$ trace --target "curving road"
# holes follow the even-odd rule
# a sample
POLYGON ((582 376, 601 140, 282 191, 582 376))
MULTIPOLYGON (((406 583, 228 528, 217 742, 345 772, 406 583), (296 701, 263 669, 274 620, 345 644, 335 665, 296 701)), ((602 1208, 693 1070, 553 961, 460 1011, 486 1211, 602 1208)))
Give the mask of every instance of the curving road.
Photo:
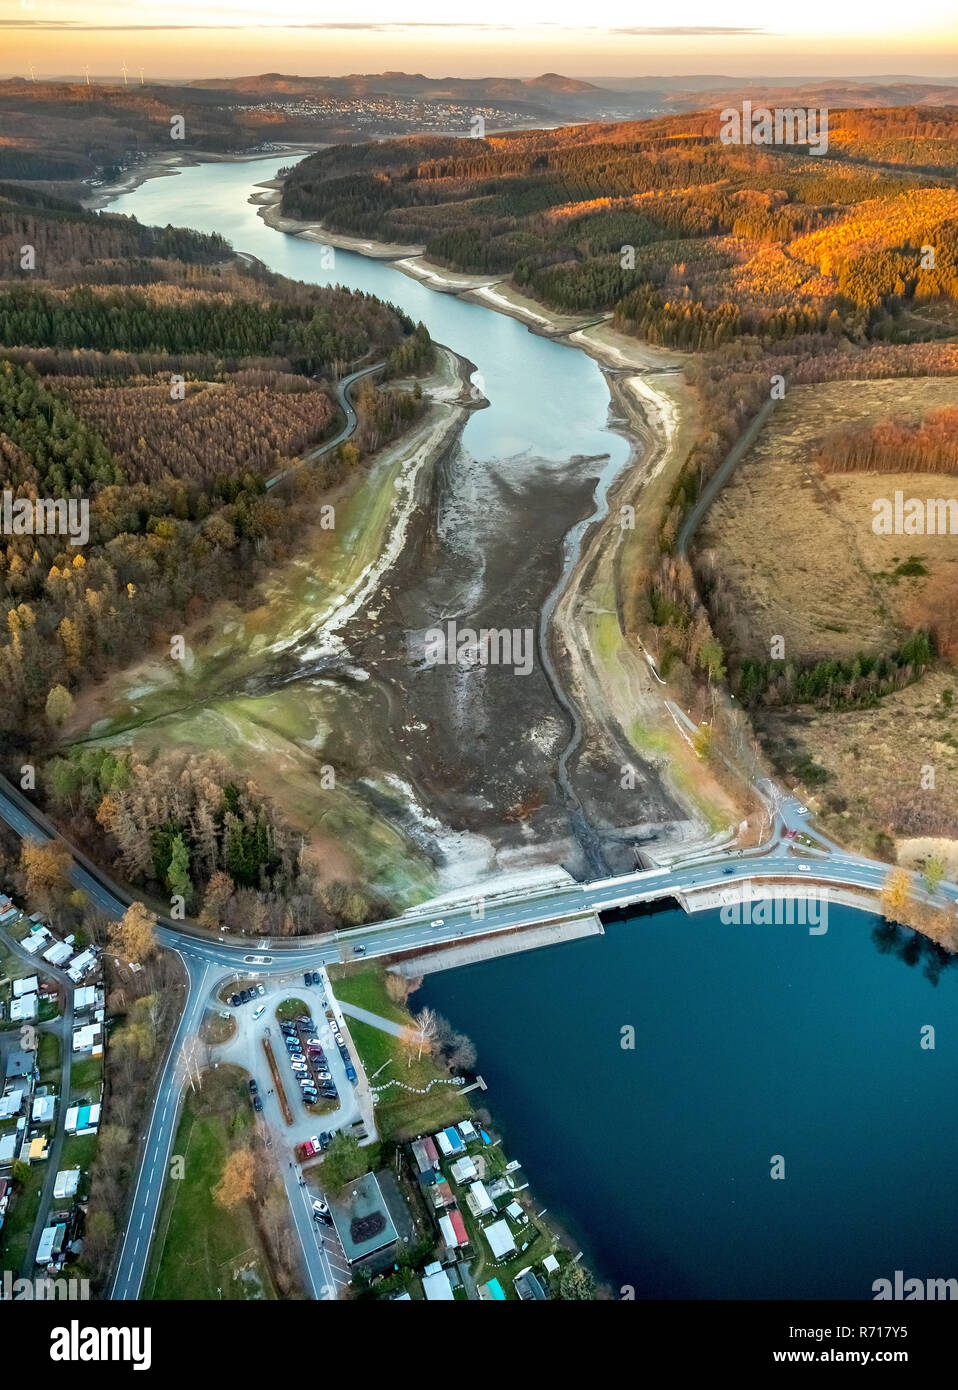
POLYGON ((345 416, 345 423, 336 436, 303 455, 287 468, 267 481, 266 488, 270 489, 304 465, 315 461, 351 436, 357 427, 358 418, 349 398, 349 390, 355 381, 384 369, 386 363, 382 362, 355 371, 340 380, 336 385, 336 397, 345 416))

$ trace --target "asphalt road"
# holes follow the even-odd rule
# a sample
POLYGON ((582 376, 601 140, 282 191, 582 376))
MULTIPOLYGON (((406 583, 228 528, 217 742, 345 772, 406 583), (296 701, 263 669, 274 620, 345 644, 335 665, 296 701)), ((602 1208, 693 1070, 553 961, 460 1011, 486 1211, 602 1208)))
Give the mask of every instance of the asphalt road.
POLYGON ((353 383, 363 377, 382 370, 384 363, 379 363, 358 370, 341 379, 336 386, 336 395, 345 416, 344 425, 334 437, 298 459, 286 469, 269 479, 266 484, 267 489, 274 487, 283 479, 304 465, 315 461, 351 436, 357 427, 357 416, 349 398, 349 389, 353 383))

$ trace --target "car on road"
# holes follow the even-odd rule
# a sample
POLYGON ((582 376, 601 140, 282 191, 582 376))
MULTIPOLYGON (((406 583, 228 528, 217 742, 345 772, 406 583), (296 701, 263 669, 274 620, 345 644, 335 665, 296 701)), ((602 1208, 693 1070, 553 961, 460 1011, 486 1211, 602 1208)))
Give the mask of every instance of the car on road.
POLYGON ((808 807, 802 804, 798 804, 796 808, 798 814, 802 815, 806 815, 808 812, 808 807))
POLYGON ((430 922, 430 928, 438 928, 444 926, 444 919, 436 919, 430 922))
POLYGON ((356 1084, 357 1080, 357 1074, 351 1064, 347 1064, 345 1069, 347 1078, 351 1083, 356 1084))
POLYGON ((363 945, 354 945, 353 950, 355 955, 363 955, 366 951, 366 947, 363 945))
POLYGON ((807 864, 799 864, 798 867, 800 871, 805 872, 811 872, 811 867, 807 864))
POLYGON ((266 1005, 259 1005, 254 1011, 252 1015, 252 1020, 256 1021, 266 1013, 266 1005))
POLYGON ((723 869, 723 874, 728 875, 732 874, 735 870, 731 867, 727 867, 723 869))

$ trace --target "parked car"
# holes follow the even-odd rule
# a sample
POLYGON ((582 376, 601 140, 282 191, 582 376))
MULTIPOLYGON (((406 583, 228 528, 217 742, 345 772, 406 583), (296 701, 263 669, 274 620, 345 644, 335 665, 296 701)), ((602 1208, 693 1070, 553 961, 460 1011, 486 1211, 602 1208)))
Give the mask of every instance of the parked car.
POLYGON ((302 1064, 305 1068, 306 1062, 306 1057, 301 1053, 295 1052, 290 1054, 290 1061, 298 1066, 302 1064))
POLYGON ((314 1200, 312 1204, 313 1215, 314 1219, 328 1225, 332 1223, 332 1219, 326 1202, 314 1200))
POLYGON ((312 972, 306 971, 304 974, 304 984, 308 986, 312 984, 312 972))
POLYGON ((316 1078, 322 1082, 331 1082, 332 1080, 330 1072, 326 1070, 316 1070, 316 1078))
POLYGON ((352 1066, 353 1065, 347 1065, 345 1069, 347 1078, 351 1083, 355 1084, 357 1081, 357 1074, 352 1066))
POLYGON ((329 1132, 320 1132, 319 1139, 319 1146, 323 1151, 328 1147, 331 1137, 329 1132))
POLYGON ((256 985, 256 991, 257 995, 261 996, 265 995, 265 985, 261 982, 256 985))
POLYGON ((325 1085, 320 1088, 321 1095, 325 1098, 334 1100, 338 1099, 338 1090, 333 1086, 325 1086, 325 1085))
POLYGON ((251 995, 249 990, 244 988, 240 992, 240 1000, 243 1005, 250 1001, 251 995))
POLYGON ((258 1113, 262 1111, 263 1107, 263 1103, 261 1098, 258 1094, 253 1096, 253 1109, 258 1113))
POLYGON ((312 985, 320 985, 322 979, 320 971, 314 971, 312 974, 312 985))
POLYGON ((258 1090, 258 1084, 254 1077, 249 1080, 249 1089, 251 1094, 256 1094, 258 1090))
POLYGON ((239 994, 234 994, 229 997, 229 1004, 235 1008, 239 1006, 241 1002, 239 994))

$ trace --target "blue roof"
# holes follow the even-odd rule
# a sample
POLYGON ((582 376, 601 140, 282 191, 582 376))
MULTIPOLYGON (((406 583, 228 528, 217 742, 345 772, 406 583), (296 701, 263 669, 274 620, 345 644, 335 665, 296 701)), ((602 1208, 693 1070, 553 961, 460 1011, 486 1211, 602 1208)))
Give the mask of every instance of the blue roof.
POLYGON ((506 1296, 498 1279, 494 1278, 488 1281, 487 1286, 491 1294, 494 1301, 505 1301, 506 1296))
POLYGON ((448 1127, 443 1131, 450 1144, 454 1152, 463 1151, 466 1147, 465 1143, 455 1127, 448 1127))

